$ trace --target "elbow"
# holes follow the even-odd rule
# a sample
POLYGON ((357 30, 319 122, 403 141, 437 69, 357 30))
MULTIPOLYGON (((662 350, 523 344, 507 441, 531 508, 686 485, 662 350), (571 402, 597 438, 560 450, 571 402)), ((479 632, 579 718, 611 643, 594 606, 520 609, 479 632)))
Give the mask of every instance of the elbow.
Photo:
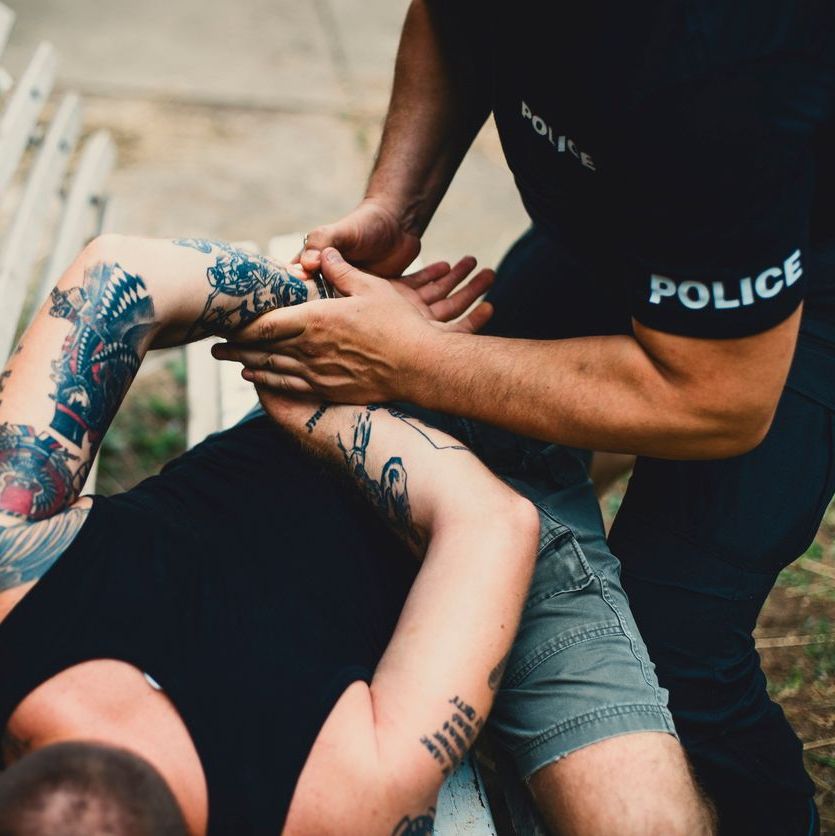
POLYGON ((84 248, 79 256, 85 268, 94 264, 115 260, 123 246, 124 236, 113 233, 104 233, 93 238, 84 248))
POLYGON ((750 415, 744 426, 735 433, 734 442, 736 450, 734 455, 742 455, 758 447, 765 439, 773 422, 775 410, 759 410, 756 414, 750 415))
MULTIPOLYGON (((503 562, 510 555, 517 555, 523 561, 533 563, 538 549, 540 526, 539 512, 533 503, 499 480, 491 476, 494 485, 487 495, 474 496, 473 509, 471 514, 464 513, 455 520, 455 524, 464 528, 482 542, 491 544, 490 552, 500 557, 503 562)), ((479 560, 487 560, 487 552, 481 550, 479 560)))
POLYGON ((704 440, 694 458, 715 459, 731 458, 746 454, 761 444, 769 432, 776 409, 776 405, 754 403, 710 411, 710 415, 700 414, 702 432, 697 434, 704 440))
POLYGON ((540 534, 540 517, 536 506, 526 498, 515 492, 507 510, 507 516, 503 523, 512 534, 513 540, 518 543, 521 553, 525 556, 535 559, 538 549, 540 534))

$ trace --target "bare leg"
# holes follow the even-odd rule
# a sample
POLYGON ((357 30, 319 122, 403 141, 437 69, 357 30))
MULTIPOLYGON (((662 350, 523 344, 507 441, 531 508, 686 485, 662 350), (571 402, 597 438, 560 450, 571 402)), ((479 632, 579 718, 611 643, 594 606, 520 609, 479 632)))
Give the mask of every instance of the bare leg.
POLYGON ((712 810, 701 795, 692 777, 682 747, 672 736, 655 732, 643 732, 608 739, 579 750, 541 769, 530 779, 530 787, 536 803, 551 831, 562 836, 705 836, 715 833, 712 810))

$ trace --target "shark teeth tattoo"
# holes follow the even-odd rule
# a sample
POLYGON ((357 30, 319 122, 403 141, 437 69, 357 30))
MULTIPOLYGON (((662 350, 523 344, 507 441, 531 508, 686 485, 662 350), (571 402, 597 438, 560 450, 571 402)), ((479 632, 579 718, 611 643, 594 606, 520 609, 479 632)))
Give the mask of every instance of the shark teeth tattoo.
POLYGON ((50 426, 77 446, 81 446, 85 435, 96 445, 140 365, 139 345, 154 319, 153 303, 142 278, 125 271, 118 263, 94 265, 85 273, 84 286, 52 291, 50 315, 70 321, 75 326, 65 342, 62 358, 53 364, 53 378, 57 385, 55 414, 50 426))

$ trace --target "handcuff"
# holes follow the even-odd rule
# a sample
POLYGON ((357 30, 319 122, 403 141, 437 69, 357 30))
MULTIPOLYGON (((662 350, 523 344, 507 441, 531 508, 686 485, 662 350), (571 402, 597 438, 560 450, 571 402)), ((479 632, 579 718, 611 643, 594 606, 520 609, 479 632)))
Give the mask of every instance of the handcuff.
MULTIPOLYGON (((323 276, 320 270, 312 274, 313 281, 316 285, 320 299, 331 299, 338 297, 333 287, 323 276)), ((303 251, 307 249, 308 235, 306 234, 303 240, 303 251)))
POLYGON ((312 277, 316 285, 320 299, 330 299, 337 298, 333 287, 322 275, 321 271, 316 271, 312 277))

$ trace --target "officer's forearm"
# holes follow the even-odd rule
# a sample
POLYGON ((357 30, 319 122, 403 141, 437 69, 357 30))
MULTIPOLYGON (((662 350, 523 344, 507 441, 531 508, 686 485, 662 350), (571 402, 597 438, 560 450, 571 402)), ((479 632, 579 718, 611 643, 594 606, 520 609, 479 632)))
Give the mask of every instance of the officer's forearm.
POLYGON ((726 457, 740 454, 756 445, 768 429, 777 396, 760 397, 758 381, 740 376, 726 379, 710 367, 698 372, 700 358, 694 353, 677 368, 657 362, 633 336, 607 336, 555 341, 514 340, 458 334, 440 334, 425 343, 401 378, 407 382, 401 395, 421 405, 490 422, 522 434, 582 448, 677 459, 726 457))
POLYGON ((489 90, 478 70, 478 45, 464 15, 444 7, 450 5, 431 0, 413 0, 404 25, 396 65, 393 91, 376 164, 368 185, 367 197, 379 200, 392 210, 407 230, 419 235, 424 231, 469 146, 489 113, 489 90))

